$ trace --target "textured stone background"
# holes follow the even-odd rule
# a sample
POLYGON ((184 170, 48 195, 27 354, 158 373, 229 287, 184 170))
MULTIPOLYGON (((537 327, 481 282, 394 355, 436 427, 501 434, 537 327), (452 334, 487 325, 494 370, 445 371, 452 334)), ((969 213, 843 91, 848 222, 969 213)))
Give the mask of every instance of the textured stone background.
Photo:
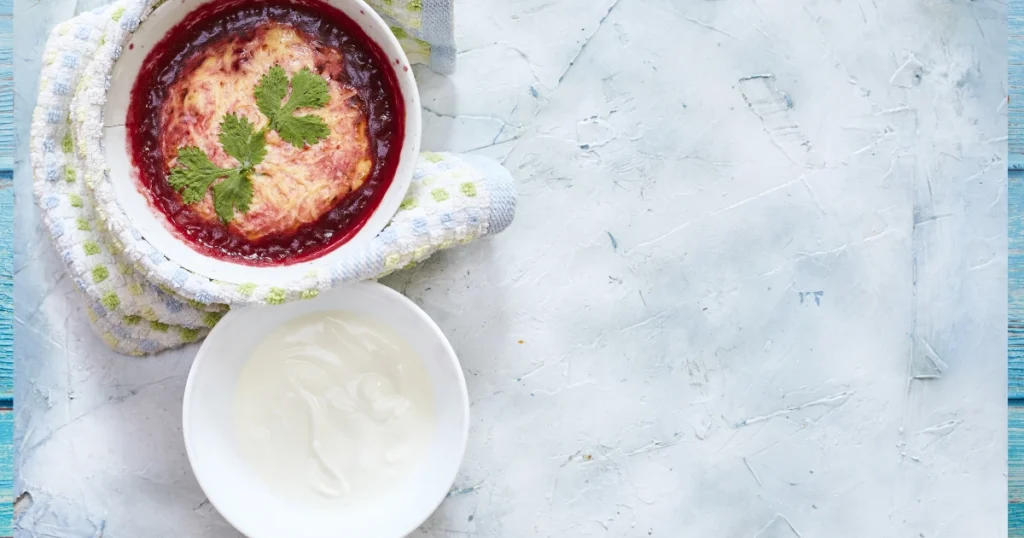
MULTIPOLYGON (((447 79, 419 70, 425 109, 425 148, 482 153, 502 160, 520 182, 518 221, 503 235, 446 253, 385 282, 413 298, 441 325, 459 353, 469 381, 473 418, 468 454, 451 496, 415 536, 705 536, 778 538, 821 536, 998 537, 1006 533, 1006 5, 992 0, 789 1, 749 0, 459 0, 459 73, 447 79)), ((237 537, 209 505, 190 473, 180 437, 180 398, 194 347, 143 361, 113 355, 91 333, 31 202, 26 142, 44 36, 55 23, 100 3, 94 0, 16 0, 16 314, 18 492, 18 537, 237 537)))

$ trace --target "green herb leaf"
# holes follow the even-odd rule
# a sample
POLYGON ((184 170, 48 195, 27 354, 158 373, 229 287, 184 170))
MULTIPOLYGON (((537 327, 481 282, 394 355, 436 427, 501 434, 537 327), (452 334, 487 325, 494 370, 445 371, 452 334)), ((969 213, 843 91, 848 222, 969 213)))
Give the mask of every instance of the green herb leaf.
POLYGON ((253 196, 253 188, 249 174, 241 170, 233 170, 227 178, 213 186, 214 208, 218 216, 225 224, 233 220, 236 209, 243 214, 248 212, 253 196))
POLYGON ((202 150, 196 147, 179 148, 177 165, 171 170, 168 182, 176 191, 181 192, 183 202, 188 205, 200 202, 205 196, 208 189, 213 185, 213 200, 216 213, 225 224, 233 220, 236 208, 243 213, 247 212, 253 196, 251 178, 254 168, 266 157, 266 143, 264 131, 255 131, 255 126, 245 118, 232 113, 225 116, 220 126, 219 140, 225 152, 239 162, 239 166, 228 169, 217 167, 202 150), (223 177, 227 179, 214 185, 215 180, 223 177))
POLYGON ((290 113, 300 108, 323 108, 329 101, 329 90, 327 81, 307 68, 303 68, 292 77, 291 83, 292 89, 288 103, 284 106, 284 111, 290 113))
POLYGON ((322 118, 316 115, 306 115, 304 116, 282 116, 273 125, 281 138, 295 147, 301 149, 307 144, 313 145, 330 135, 330 130, 322 118))
POLYGON ((255 95, 259 109, 269 120, 269 127, 278 132, 282 139, 299 149, 319 142, 330 134, 330 129, 321 117, 314 115, 294 116, 295 111, 301 108, 321 108, 330 101, 328 82, 307 68, 300 70, 291 79, 291 93, 286 104, 282 105, 282 101, 287 93, 289 83, 286 72, 279 66, 275 65, 261 79, 255 89, 255 95))
POLYGON ((223 169, 212 163, 204 152, 199 147, 184 147, 179 149, 177 158, 178 163, 171 171, 168 181, 172 188, 181 193, 183 202, 189 205, 197 203, 203 199, 210 185, 218 178, 224 177, 234 171, 230 169, 223 169))
MULTIPOLYGON (((252 175, 256 166, 261 163, 267 154, 265 130, 256 131, 255 125, 246 118, 229 112, 222 121, 218 138, 225 153, 238 161, 238 166, 226 169, 216 166, 203 151, 196 147, 179 148, 177 165, 171 170, 168 181, 172 188, 181 193, 183 202, 188 205, 201 202, 212 185, 214 209, 220 220, 226 224, 233 220, 236 211, 243 214, 248 212, 253 196, 252 175)), ((269 120, 268 128, 277 131, 283 140, 300 149, 318 142, 330 135, 330 129, 321 117, 314 115, 295 116, 295 112, 301 108, 321 108, 330 101, 328 82, 307 68, 296 73, 290 81, 284 69, 276 64, 260 80, 255 89, 255 96, 258 108, 269 120), (289 92, 289 83, 292 91, 286 103, 281 104, 289 92)))
POLYGON ((280 65, 275 65, 261 78, 254 91, 258 108, 272 123, 281 110, 281 102, 287 94, 288 90, 288 78, 284 69, 280 65))
POLYGON ((226 115, 221 124, 221 131, 219 135, 219 140, 225 152, 237 160, 243 169, 250 169, 262 162, 266 155, 266 144, 265 135, 261 132, 256 132, 255 127, 248 119, 231 113, 226 115))

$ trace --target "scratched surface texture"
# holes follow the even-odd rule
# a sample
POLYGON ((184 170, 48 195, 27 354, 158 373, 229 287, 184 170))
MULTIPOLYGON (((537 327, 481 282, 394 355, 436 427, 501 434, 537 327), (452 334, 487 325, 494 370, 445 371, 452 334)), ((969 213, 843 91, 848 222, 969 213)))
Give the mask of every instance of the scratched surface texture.
MULTIPOLYGON (((423 306, 448 334, 467 372, 473 419, 467 456, 450 497, 414 537, 624 536, 795 537, 998 537, 1006 534, 1007 126, 1007 5, 996 1, 668 0, 463 0, 458 7, 459 73, 447 79, 420 70, 427 148, 482 153, 502 160, 519 181, 518 219, 504 235, 448 252, 385 281, 423 306)), ((194 483, 180 440, 180 398, 195 346, 144 361, 116 356, 93 336, 31 203, 25 140, 45 34, 56 22, 97 4, 88 0, 16 0, 18 159, 16 163, 17 494, 16 535, 28 537, 235 537, 194 483)))

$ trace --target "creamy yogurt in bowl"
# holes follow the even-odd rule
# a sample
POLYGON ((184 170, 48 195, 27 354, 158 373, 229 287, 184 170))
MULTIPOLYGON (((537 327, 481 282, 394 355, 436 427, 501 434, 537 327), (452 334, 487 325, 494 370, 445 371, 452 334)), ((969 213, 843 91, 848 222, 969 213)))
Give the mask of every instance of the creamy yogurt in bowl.
POLYGON ((258 343, 239 375, 234 398, 235 436, 242 457, 273 489, 304 505, 333 509, 378 496, 401 482, 417 468, 429 445, 434 424, 434 391, 422 358, 402 336, 382 322, 349 312, 325 310, 300 316, 281 325, 258 343))
POLYGON ((310 300, 276 306, 251 307, 230 312, 211 332, 197 355, 186 386, 183 408, 183 431, 187 453, 197 479, 212 504, 234 526, 251 538, 294 536, 313 538, 367 537, 396 538, 409 534, 433 512, 450 490, 465 450, 469 420, 468 394, 457 356, 437 326, 411 300, 376 282, 342 286, 310 300))

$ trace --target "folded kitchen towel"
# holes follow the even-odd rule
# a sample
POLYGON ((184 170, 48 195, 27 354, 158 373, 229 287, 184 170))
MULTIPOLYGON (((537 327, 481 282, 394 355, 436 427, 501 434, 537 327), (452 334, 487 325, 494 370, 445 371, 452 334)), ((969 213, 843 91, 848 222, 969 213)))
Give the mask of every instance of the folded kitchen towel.
POLYGON ((454 72, 456 61, 456 49, 454 39, 454 0, 369 0, 368 3, 388 22, 412 63, 424 63, 440 74, 450 74, 454 72))
MULTIPOLYGON (((320 268, 296 280, 270 286, 211 280, 187 271, 155 250, 127 219, 116 202, 102 147, 103 110, 111 68, 125 42, 157 0, 128 0, 77 17, 55 27, 45 48, 38 101, 32 122, 30 146, 36 198, 44 221, 69 274, 88 302, 88 312, 94 327, 106 343, 123 354, 144 355, 200 339, 231 307, 255 304, 274 304, 311 297, 339 283, 380 277, 429 257, 433 252, 502 231, 513 219, 516 197, 510 174, 495 161, 476 156, 435 153, 421 154, 406 200, 387 227, 367 246, 333 266, 320 268)), ((432 3, 423 2, 424 13, 432 3)))

